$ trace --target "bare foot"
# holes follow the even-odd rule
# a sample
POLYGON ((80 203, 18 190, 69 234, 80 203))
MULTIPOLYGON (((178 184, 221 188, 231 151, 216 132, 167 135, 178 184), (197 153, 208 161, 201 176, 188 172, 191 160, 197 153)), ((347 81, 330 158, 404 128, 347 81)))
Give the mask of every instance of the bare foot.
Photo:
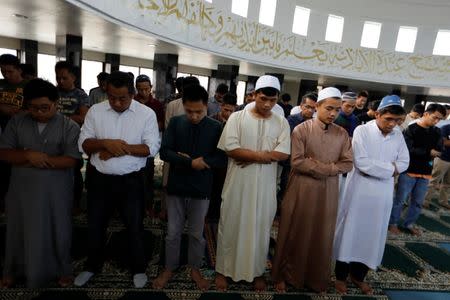
POLYGON ((413 235, 415 236, 419 236, 421 235, 421 231, 419 229, 412 227, 411 228, 407 228, 408 232, 413 235))
POLYGON ((219 273, 216 273, 215 281, 216 289, 219 291, 223 292, 227 290, 228 285, 227 280, 225 276, 219 273))
POLYGON ((267 287, 265 279, 262 277, 256 277, 253 282, 255 291, 260 292, 261 292, 265 291, 267 287))
POLYGON ((191 276, 192 280, 196 283, 197 287, 202 291, 204 291, 208 290, 210 286, 210 282, 204 278, 202 276, 199 270, 194 268, 192 268, 191 271, 191 276))
POLYGON ((67 287, 73 284, 74 280, 74 277, 72 276, 61 276, 58 281, 58 285, 63 288, 67 287))
POLYGON ((335 286, 337 293, 343 295, 347 294, 347 285, 345 281, 337 280, 335 282, 335 286))
POLYGON ((169 270, 166 269, 153 281, 152 286, 155 289, 162 289, 167 285, 168 281, 172 278, 173 274, 173 272, 169 270))
POLYGON ((401 232, 398 227, 397 225, 389 225, 388 229, 389 233, 390 231, 391 233, 396 235, 401 233, 401 232))
POLYGON ((282 281, 275 283, 275 290, 279 293, 285 293, 286 291, 286 285, 285 281, 282 281))
POLYGON ((448 209, 450 209, 450 204, 446 203, 439 203, 441 207, 448 209))
POLYGON ((357 286, 359 287, 363 294, 368 295, 373 295, 373 290, 371 286, 366 282, 362 282, 358 281, 355 279, 351 277, 351 281, 357 286))

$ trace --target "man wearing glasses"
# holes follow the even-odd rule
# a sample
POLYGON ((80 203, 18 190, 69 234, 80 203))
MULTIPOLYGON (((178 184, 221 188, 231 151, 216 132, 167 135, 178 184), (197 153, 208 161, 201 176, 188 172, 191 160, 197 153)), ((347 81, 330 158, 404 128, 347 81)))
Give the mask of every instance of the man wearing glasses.
POLYGON ((34 288, 45 286, 53 280, 59 278, 58 284, 63 287, 70 285, 73 279, 70 255, 71 237, 71 217, 73 178, 72 170, 80 156, 77 145, 80 128, 75 122, 57 112, 58 91, 52 84, 41 79, 33 79, 25 86, 23 95, 29 111, 20 113, 10 120, 0 139, 0 158, 12 165, 11 181, 6 199, 7 215, 6 250, 2 287, 10 287, 18 280, 24 278, 27 287, 34 288))

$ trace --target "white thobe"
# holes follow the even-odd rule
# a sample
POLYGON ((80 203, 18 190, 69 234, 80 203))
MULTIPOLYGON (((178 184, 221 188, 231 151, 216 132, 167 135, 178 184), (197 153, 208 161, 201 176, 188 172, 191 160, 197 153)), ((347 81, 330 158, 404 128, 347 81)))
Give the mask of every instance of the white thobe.
POLYGON ((360 262, 375 270, 381 263, 384 251, 390 214, 392 209, 394 182, 394 168, 392 161, 396 164, 398 172, 404 172, 409 166, 409 153, 402 133, 398 130, 394 130, 385 137, 378 127, 375 119, 367 124, 357 127, 353 135, 352 144, 354 156, 354 167, 347 177, 342 202, 339 206, 334 245, 334 259, 345 262, 360 262))
MULTIPOLYGON (((216 264, 216 271, 231 278, 235 281, 244 280, 251 282, 254 278, 262 275, 265 271, 270 239, 270 232, 277 206, 276 191, 277 161, 270 164, 252 164, 243 168, 237 165, 235 160, 229 158, 226 178, 222 193, 222 202, 218 233, 216 264)), ((256 151, 278 151, 286 154, 290 154, 290 131, 288 123, 285 118, 273 112, 269 119, 256 119, 249 110, 244 110, 232 114, 227 122, 217 147, 227 152, 240 148, 256 151)))
MULTIPOLYGON (((271 110, 272 112, 284 117, 284 111, 282 107, 279 104, 275 104, 271 110)), ((248 104, 244 107, 244 110, 248 110, 248 111, 252 110, 255 106, 255 102, 252 102, 248 104)))

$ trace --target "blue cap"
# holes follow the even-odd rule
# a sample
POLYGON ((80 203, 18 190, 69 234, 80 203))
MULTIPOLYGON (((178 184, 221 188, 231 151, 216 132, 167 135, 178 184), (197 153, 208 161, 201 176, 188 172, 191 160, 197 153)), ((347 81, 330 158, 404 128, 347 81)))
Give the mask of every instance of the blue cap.
POLYGON ((402 106, 400 97, 396 95, 389 95, 382 98, 382 99, 377 110, 379 111, 389 106, 402 106))

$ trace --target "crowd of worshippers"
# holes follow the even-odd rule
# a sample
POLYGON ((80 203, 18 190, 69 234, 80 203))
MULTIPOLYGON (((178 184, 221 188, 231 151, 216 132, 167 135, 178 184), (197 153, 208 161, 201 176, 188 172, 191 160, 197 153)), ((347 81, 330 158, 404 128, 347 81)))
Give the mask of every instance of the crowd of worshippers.
POLYGON ((77 73, 74 67, 63 61, 56 63, 55 70, 57 86, 37 77, 25 79, 18 59, 11 55, 1 55, 0 66, 4 79, 0 81, 0 147, 1 195, 6 211, 6 242, 2 286, 10 287, 19 282, 35 289, 56 281, 61 287, 86 285, 92 277, 101 273, 105 258, 106 233, 110 217, 118 211, 126 230, 129 264, 135 287, 165 288, 180 266, 180 251, 182 236, 187 221, 188 248, 187 262, 191 277, 200 290, 208 290, 211 283, 202 275, 205 249, 204 227, 206 219, 218 222, 215 289, 225 291, 231 281, 253 282, 256 291, 267 290, 265 275, 272 227, 278 209, 279 225, 271 272, 274 289, 283 293, 288 286, 307 288, 319 293, 325 292, 330 285, 333 261, 335 264, 335 289, 345 295, 349 279, 367 295, 374 292, 365 279, 369 269, 376 270, 382 259, 388 232, 421 235, 415 224, 423 207, 429 206, 434 191, 439 192, 439 204, 445 209, 449 208, 447 191, 450 183, 450 124, 446 120, 448 109, 440 104, 416 105, 407 115, 398 96, 389 94, 379 101, 368 101, 368 92, 342 92, 332 86, 304 95, 299 105, 292 108, 289 94, 282 94, 278 78, 268 75, 259 77, 252 92, 246 95, 244 104, 237 106, 237 97, 223 84, 219 84, 212 99, 194 76, 176 79, 177 92, 166 105, 152 96, 152 85, 149 76, 140 75, 134 80, 129 74, 118 71, 98 74, 98 86, 88 94, 76 87, 77 73), (164 163, 163 182, 167 220, 164 269, 149 285, 146 273, 148 253, 144 251, 143 219, 146 212, 151 213, 153 193, 154 159, 158 152, 164 163), (80 200, 83 189, 81 170, 84 164, 82 153, 87 157, 85 187, 87 192, 88 254, 83 271, 74 278, 70 253, 72 238, 72 214, 81 208, 80 200), (400 217, 406 203, 408 208, 404 219, 400 217))

